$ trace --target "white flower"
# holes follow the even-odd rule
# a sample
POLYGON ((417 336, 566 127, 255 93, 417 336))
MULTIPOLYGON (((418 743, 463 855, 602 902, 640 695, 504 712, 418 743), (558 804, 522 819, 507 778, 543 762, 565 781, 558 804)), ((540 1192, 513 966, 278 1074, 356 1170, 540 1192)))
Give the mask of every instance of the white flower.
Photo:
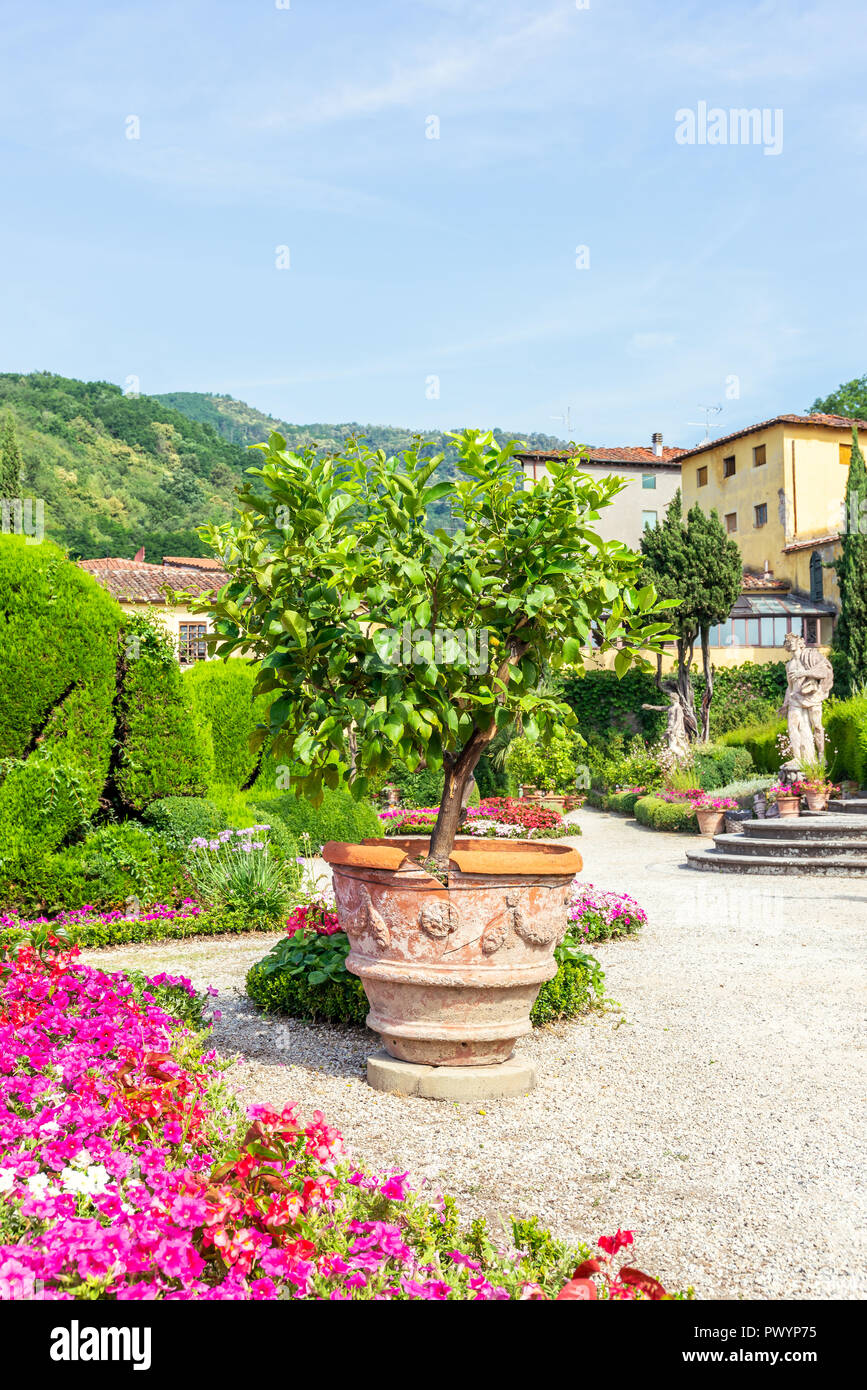
POLYGON ((49 1177, 44 1173, 37 1173, 29 1178, 26 1183, 29 1192, 34 1196, 41 1199, 45 1197, 49 1186, 49 1177))
POLYGON ((11 1169, 0 1170, 0 1193, 11 1191, 15 1183, 15 1172, 11 1169))

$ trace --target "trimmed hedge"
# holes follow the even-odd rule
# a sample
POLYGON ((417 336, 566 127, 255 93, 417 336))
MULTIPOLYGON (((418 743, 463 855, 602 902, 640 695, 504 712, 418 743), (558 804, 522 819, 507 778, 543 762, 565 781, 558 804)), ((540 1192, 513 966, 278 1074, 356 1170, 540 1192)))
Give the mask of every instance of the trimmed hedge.
POLYGON ((690 803, 683 801, 667 802, 656 796, 651 795, 640 798, 634 808, 635 817, 643 826, 656 830, 681 833, 698 834, 698 824, 696 815, 690 803))
POLYGON ((743 747, 750 753, 756 771, 773 774, 779 771, 782 761, 777 742, 778 735, 787 733, 787 725, 785 720, 781 719, 762 725, 754 725, 732 730, 719 738, 719 744, 729 747, 743 747))
POLYGON ((198 796, 204 794, 214 774, 213 742, 209 726, 196 718, 168 635, 155 620, 134 615, 124 633, 125 654, 119 716, 120 758, 114 776, 115 787, 125 805, 140 812, 154 800, 174 796, 198 796))
POLYGON ((826 705, 824 721, 831 776, 836 780, 850 779, 858 782, 860 787, 867 785, 867 695, 858 695, 851 698, 826 705))
POLYGON ((325 790, 321 805, 317 808, 310 802, 290 792, 276 797, 262 799, 257 788, 255 805, 264 815, 266 822, 278 817, 297 841, 305 834, 309 835, 315 853, 328 840, 358 842, 365 838, 382 836, 382 829, 376 811, 370 803, 356 801, 346 789, 325 790))
MULTIPOLYGON (((640 792, 622 792, 620 793, 597 794, 604 802, 604 809, 620 814, 633 815, 637 801, 646 793, 640 792)), ((591 804, 597 804, 594 800, 591 804)), ((588 800, 591 798, 588 793, 588 800)))
POLYGON ((242 789, 254 776, 260 764, 260 752, 251 752, 249 746, 250 736, 258 723, 265 721, 271 700, 271 696, 259 696, 254 702, 252 693, 258 669, 241 659, 234 658, 223 661, 198 662, 182 674, 182 682, 194 713, 200 724, 209 726, 213 743, 215 781, 242 789))
POLYGON ((5 880, 0 876, 0 893, 5 906, 26 913, 54 913, 87 904, 99 909, 116 909, 135 896, 142 904, 175 902, 187 887, 181 862, 158 835, 134 822, 101 826, 82 841, 52 855, 28 858, 25 867, 12 866, 5 880))
MULTIPOLYGON (((166 915, 149 918, 145 915, 136 918, 85 922, 78 923, 74 921, 59 924, 70 939, 82 948, 103 948, 166 939, 182 939, 227 934, 243 934, 255 932, 277 933, 286 928, 282 919, 224 908, 205 910, 185 917, 167 910, 166 915)), ((16 929, 7 922, 2 929, 4 944, 8 942, 10 933, 16 929)))

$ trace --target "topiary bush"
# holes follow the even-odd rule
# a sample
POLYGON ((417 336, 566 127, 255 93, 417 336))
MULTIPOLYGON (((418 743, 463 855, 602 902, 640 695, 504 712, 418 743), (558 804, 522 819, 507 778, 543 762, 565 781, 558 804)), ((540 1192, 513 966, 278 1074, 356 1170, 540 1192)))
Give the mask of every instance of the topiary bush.
POLYGON ((54 913, 87 905, 100 909, 124 909, 131 898, 146 906, 156 902, 172 904, 188 889, 181 858, 175 855, 161 836, 131 821, 121 824, 108 824, 95 829, 82 840, 51 855, 27 855, 11 866, 5 877, 0 876, 0 895, 6 907, 25 913, 41 912, 54 913))
POLYGON ((252 781, 259 768, 261 751, 250 752, 249 739, 256 725, 265 719, 270 701, 265 697, 258 697, 254 702, 252 692, 258 669, 237 657, 225 660, 198 662, 183 673, 182 682, 195 716, 201 725, 209 725, 213 742, 215 781, 236 788, 242 788, 252 781))
POLYGON ((328 840, 358 842, 365 838, 379 837, 382 832, 376 811, 370 803, 355 801, 345 789, 324 790, 322 804, 317 809, 310 801, 290 793, 268 798, 260 797, 257 787, 257 806, 263 814, 264 821, 273 823, 275 816, 282 821, 296 841, 300 843, 303 836, 308 835, 315 853, 328 840))
POLYGON ((120 749, 113 779, 118 795, 126 807, 140 811, 155 800, 175 796, 201 796, 214 778, 214 752, 210 727, 196 718, 167 632, 151 617, 135 615, 127 623, 123 640, 123 654, 118 726, 120 749))
POLYGON ((115 601, 49 541, 31 546, 23 536, 0 534, 0 759, 4 760, 0 789, 0 856, 9 862, 20 853, 46 854, 95 813, 109 767, 112 745, 117 635, 124 617, 115 601))
POLYGON ((658 797, 650 795, 641 798, 636 802, 634 810, 635 818, 644 826, 651 829, 672 832, 698 834, 697 818, 689 801, 665 801, 658 797))

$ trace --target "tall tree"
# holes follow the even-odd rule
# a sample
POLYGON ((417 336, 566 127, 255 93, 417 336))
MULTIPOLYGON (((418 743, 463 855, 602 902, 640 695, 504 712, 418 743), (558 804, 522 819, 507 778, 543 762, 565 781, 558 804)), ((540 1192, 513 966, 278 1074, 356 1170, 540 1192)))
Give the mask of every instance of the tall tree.
POLYGON ((867 418, 867 375, 842 384, 825 398, 817 398, 810 408, 811 412, 843 415, 847 417, 861 419, 867 418))
MULTIPOLYGON (((693 506, 684 521, 679 489, 666 510, 662 525, 646 529, 640 546, 645 563, 645 580, 653 582, 660 597, 677 599, 680 605, 671 612, 671 625, 677 636, 677 696, 683 706, 685 727, 691 740, 708 741, 713 682, 709 637, 712 626, 727 619, 742 585, 742 562, 737 544, 729 539, 715 510, 706 515, 698 505, 693 506), (696 714, 691 672, 696 641, 701 644, 705 683, 700 714, 696 714)), ((661 688, 661 669, 658 661, 657 681, 661 688)))
POLYGON ((844 654, 847 671, 852 682, 867 681, 867 467, 858 440, 857 432, 853 427, 853 442, 846 490, 846 517, 842 532, 842 552, 835 565, 840 595, 841 609, 832 640, 833 649, 844 654))
POLYGON ((17 441, 12 413, 7 412, 0 444, 0 497, 11 499, 19 496, 22 467, 21 453, 17 441))

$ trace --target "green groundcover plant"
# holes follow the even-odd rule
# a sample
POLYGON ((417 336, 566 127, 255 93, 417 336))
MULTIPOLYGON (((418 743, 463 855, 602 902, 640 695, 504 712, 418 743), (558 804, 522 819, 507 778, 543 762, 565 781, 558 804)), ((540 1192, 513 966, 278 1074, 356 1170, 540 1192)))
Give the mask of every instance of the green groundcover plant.
POLYGON ((513 458, 517 445, 498 446, 491 434, 468 429, 457 438, 462 478, 431 483, 438 462, 411 448, 393 459, 354 440, 337 456, 323 457, 313 448, 292 452, 281 435, 272 434, 252 484, 239 494, 240 517, 232 524, 205 530, 232 578, 208 606, 215 616, 218 656, 255 653, 262 661, 254 693, 272 695, 268 725, 257 734, 300 791, 316 801, 324 786, 334 790, 351 768, 353 793, 361 799, 394 761, 444 772, 444 791, 430 845, 430 866, 445 874, 470 776, 498 731, 520 722, 524 737, 545 742, 575 719, 567 705, 539 682, 544 666, 580 668, 592 632, 604 649, 615 648, 618 675, 661 650, 670 629, 654 587, 638 583, 640 559, 620 542, 601 540, 593 524, 625 484, 614 476, 596 481, 582 471, 579 457, 551 461, 550 477, 528 492, 516 482, 513 458), (425 526, 429 506, 447 499, 458 525, 454 533, 425 526))

